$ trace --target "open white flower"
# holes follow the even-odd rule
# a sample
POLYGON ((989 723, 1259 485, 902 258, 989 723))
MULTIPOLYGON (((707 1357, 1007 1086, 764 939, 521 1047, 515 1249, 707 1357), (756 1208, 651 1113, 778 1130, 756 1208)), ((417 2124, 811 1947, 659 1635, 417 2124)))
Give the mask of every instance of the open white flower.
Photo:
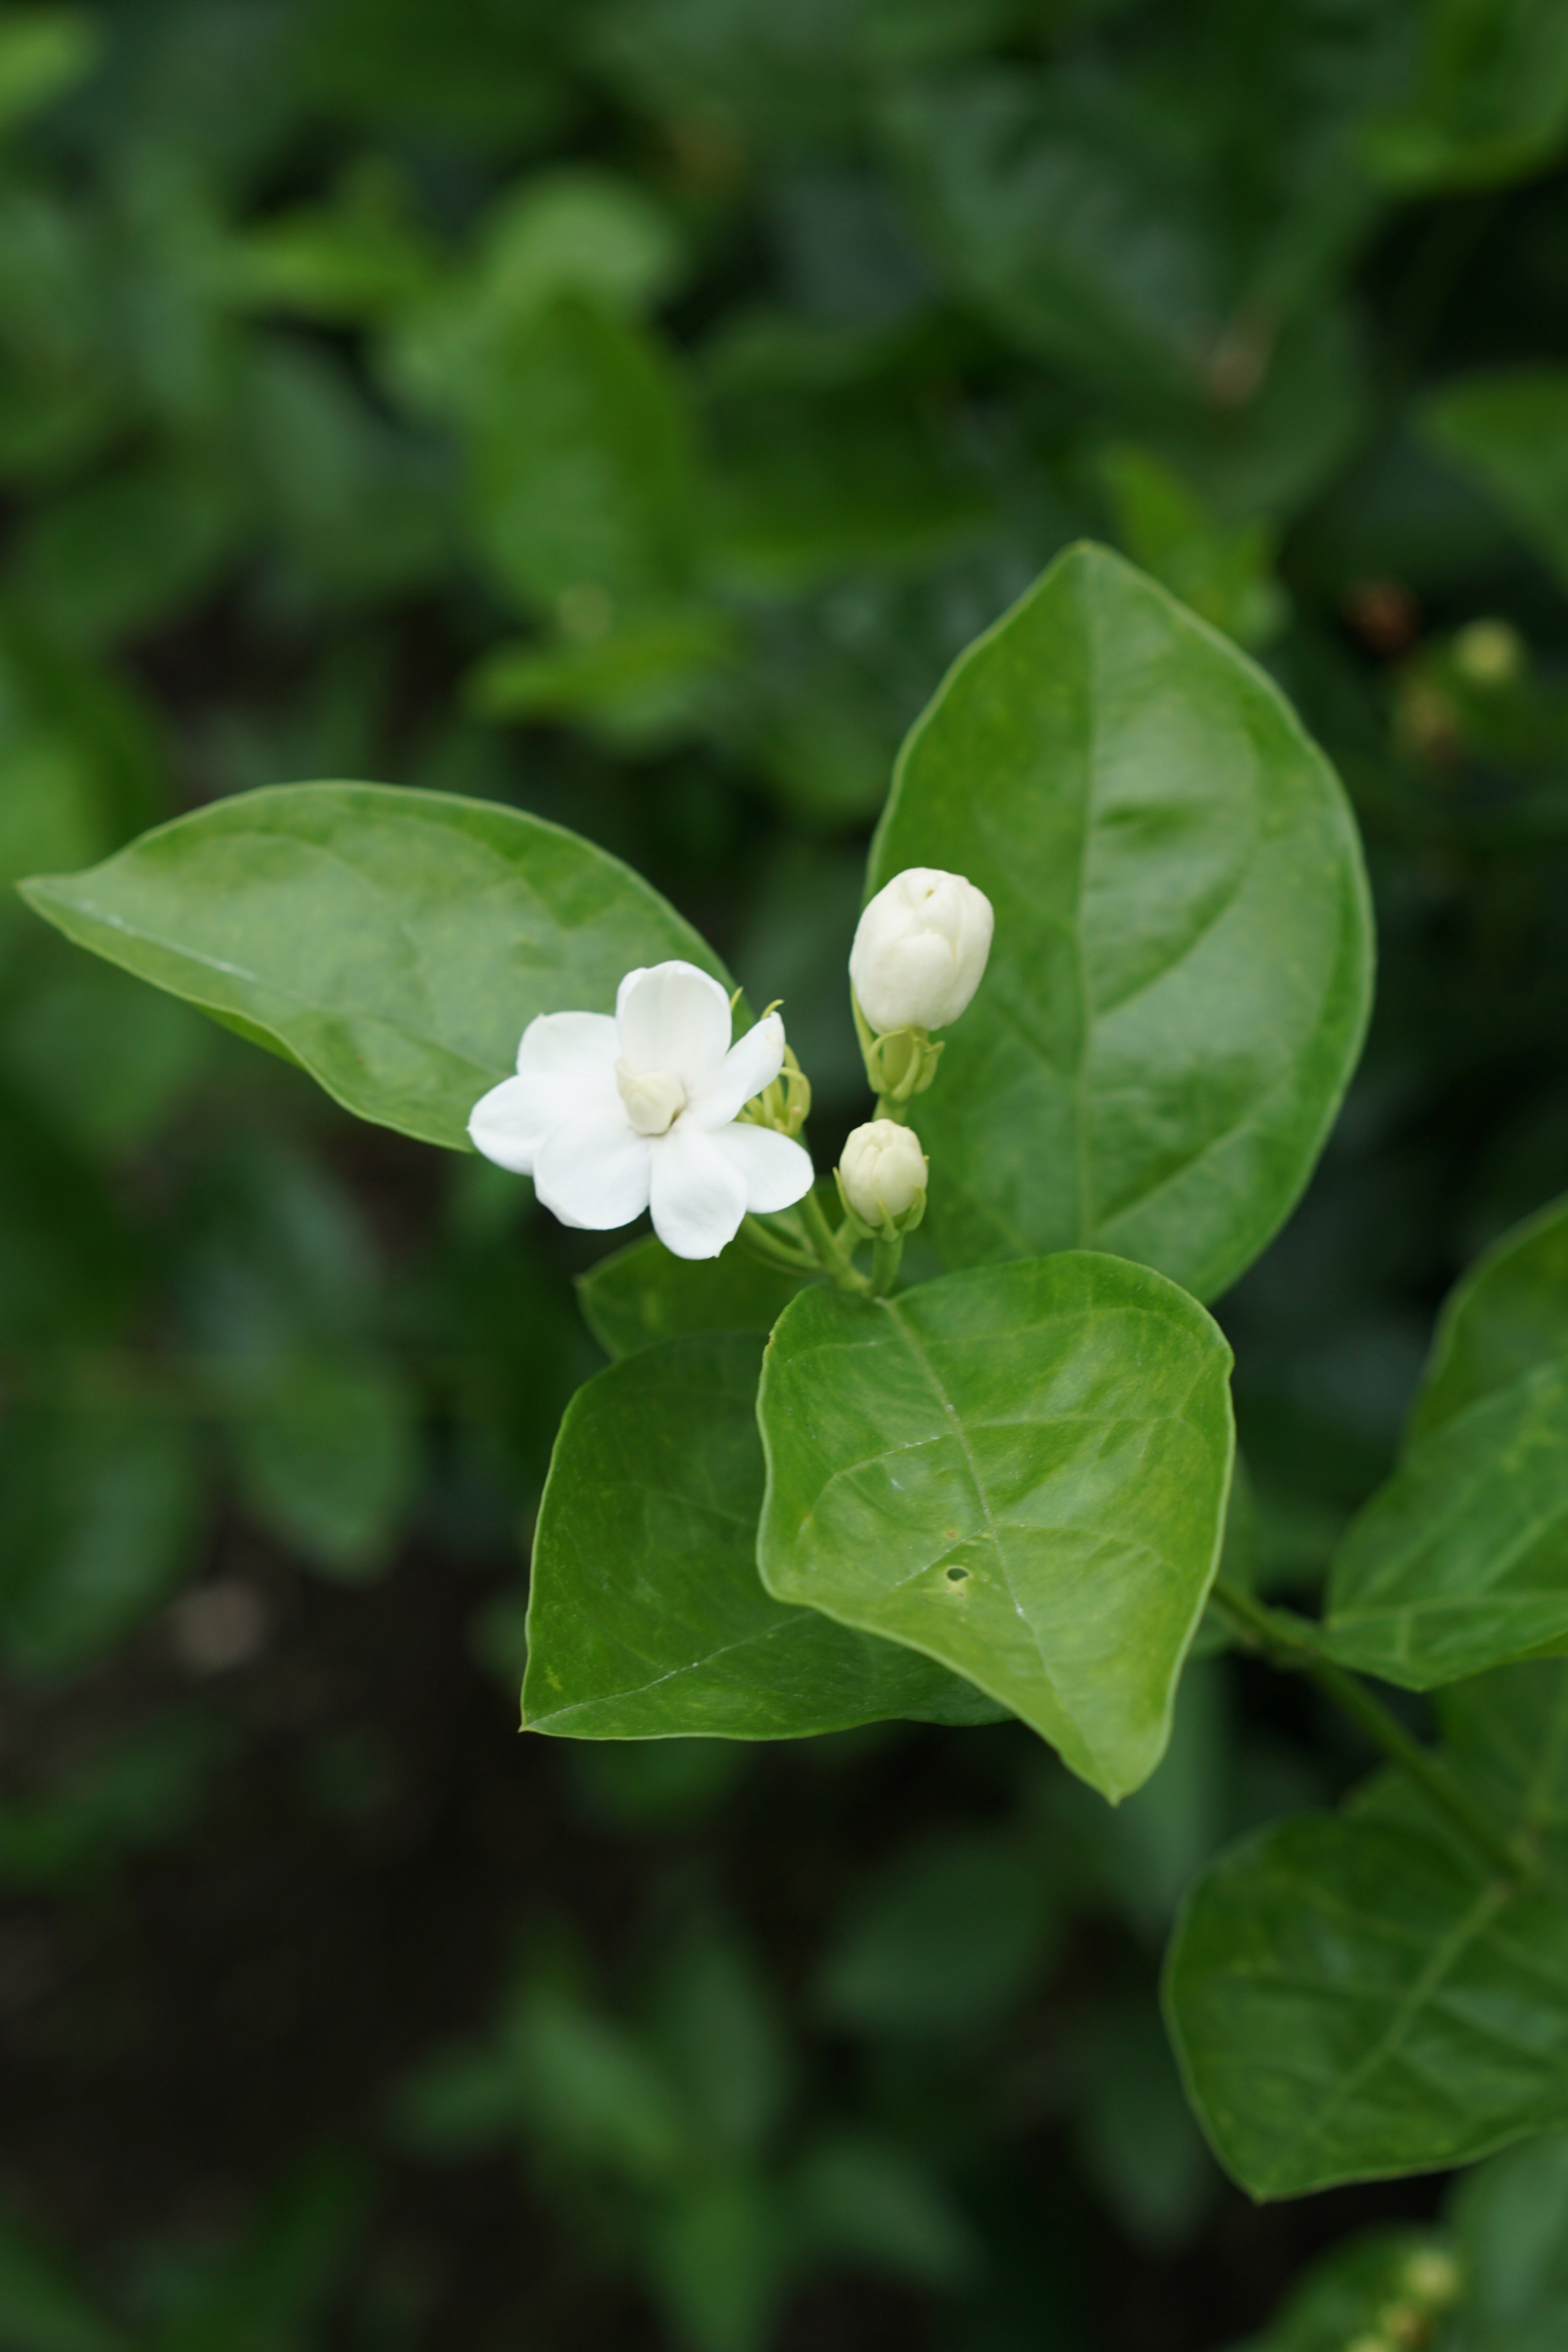
POLYGON ((803 1198, 813 1183, 813 1165, 804 1147, 771 1129, 736 1122, 741 1109, 780 1075, 784 1053, 784 1024, 771 1013, 731 1046, 730 1000, 720 983, 690 963, 678 961, 630 971, 619 985, 615 1017, 575 1011, 541 1015, 529 1024, 519 1049, 517 1075, 490 1089, 474 1107, 468 1131, 479 1152, 514 1172, 531 1175, 539 1199, 565 1224, 593 1230, 619 1228, 650 1208, 655 1232, 672 1254, 690 1259, 714 1258, 733 1237, 745 1213, 781 1211, 803 1198))

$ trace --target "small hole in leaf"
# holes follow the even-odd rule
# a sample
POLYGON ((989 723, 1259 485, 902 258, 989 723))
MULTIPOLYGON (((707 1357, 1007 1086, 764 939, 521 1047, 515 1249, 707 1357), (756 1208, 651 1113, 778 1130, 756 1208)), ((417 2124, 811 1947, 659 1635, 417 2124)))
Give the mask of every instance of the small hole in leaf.
POLYGON ((962 1567, 950 1567, 946 1571, 947 1580, 952 1583, 960 1583, 967 1579, 969 1571, 962 1567))

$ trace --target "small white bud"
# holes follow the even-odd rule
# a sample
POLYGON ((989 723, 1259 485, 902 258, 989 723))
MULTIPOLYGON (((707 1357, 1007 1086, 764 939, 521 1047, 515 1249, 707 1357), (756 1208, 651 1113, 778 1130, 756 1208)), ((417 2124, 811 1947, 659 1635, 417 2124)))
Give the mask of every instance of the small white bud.
POLYGON ((994 916, 988 898, 963 877, 935 869, 911 868, 898 875, 871 899, 860 917, 849 961, 851 982, 860 1008, 873 1029, 879 1033, 903 1028, 937 1029, 954 1022, 971 1003, 984 971, 992 940, 994 916))
POLYGON ((847 1138, 839 1164, 843 1195, 849 1209, 873 1232, 880 1231, 909 1216, 911 1211, 922 1205, 929 1169, 918 1138, 911 1129, 883 1118, 858 1126, 847 1138))

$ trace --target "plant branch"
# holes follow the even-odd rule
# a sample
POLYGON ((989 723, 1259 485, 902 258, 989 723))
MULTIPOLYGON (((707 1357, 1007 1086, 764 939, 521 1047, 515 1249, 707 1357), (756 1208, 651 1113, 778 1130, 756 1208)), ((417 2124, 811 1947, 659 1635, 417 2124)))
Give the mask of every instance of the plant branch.
POLYGON ((742 1223, 742 1238, 755 1254, 775 1266, 790 1272, 815 1274, 821 1270, 818 1258, 815 1254, 797 1248, 784 1237, 763 1225, 755 1215, 747 1214, 742 1223))
POLYGON ((1534 1875, 1532 1862, 1500 1828, 1436 1754, 1415 1738, 1367 1685, 1323 1654, 1314 1627, 1308 1621, 1265 1605, 1243 1590, 1218 1577, 1212 1591, 1213 1603, 1250 1648, 1259 1650, 1279 1667, 1306 1673, 1332 1702, 1413 1780, 1487 1857, 1510 1878, 1521 1881, 1534 1875))
POLYGON ((808 1192, 798 1205, 798 1213, 821 1265, 839 1287, 864 1295, 871 1288, 868 1278, 858 1271, 830 1225, 816 1192, 808 1192))
POLYGON ((881 1297, 891 1290, 897 1276, 903 1248, 902 1235, 895 1235, 890 1238, 875 1238, 870 1285, 872 1296, 881 1297))

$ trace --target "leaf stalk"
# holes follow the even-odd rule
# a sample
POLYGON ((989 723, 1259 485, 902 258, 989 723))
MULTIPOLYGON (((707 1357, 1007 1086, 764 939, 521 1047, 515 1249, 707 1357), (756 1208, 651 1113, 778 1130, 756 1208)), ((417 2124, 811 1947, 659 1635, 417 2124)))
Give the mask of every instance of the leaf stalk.
POLYGON ((1536 1865, 1516 1840, 1509 1837, 1435 1753, 1416 1740, 1365 1684, 1325 1654, 1311 1622, 1260 1602, 1243 1589, 1217 1577, 1210 1598, 1247 1647, 1259 1651, 1282 1670, 1302 1672, 1400 1768, 1414 1780, 1496 1868, 1521 1884, 1536 1875, 1536 1865))

